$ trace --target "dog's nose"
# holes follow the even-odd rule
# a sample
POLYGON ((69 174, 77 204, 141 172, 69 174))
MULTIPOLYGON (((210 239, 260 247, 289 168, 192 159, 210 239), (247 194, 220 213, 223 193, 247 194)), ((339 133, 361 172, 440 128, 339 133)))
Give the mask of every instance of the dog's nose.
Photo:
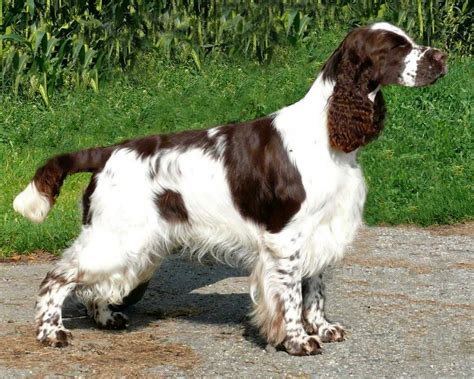
POLYGON ((442 63, 446 63, 447 59, 447 54, 440 50, 435 50, 433 55, 433 59, 437 61, 442 63))
POLYGON ((440 72, 440 76, 442 76, 446 75, 448 71, 447 66, 447 60, 448 56, 446 53, 442 51, 437 49, 433 49, 431 56, 434 61, 438 63, 441 70, 440 72))

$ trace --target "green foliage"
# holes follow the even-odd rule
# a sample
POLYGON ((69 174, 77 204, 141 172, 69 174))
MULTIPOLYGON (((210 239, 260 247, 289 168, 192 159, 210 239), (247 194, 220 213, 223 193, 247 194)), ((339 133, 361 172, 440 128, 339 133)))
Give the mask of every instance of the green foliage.
POLYGON ((448 76, 433 86, 423 88, 389 87, 383 90, 389 114, 382 137, 363 150, 360 155, 360 159, 365 169, 365 178, 369 189, 365 217, 368 224, 389 224, 414 223, 422 225, 443 224, 464 221, 474 218, 474 141, 473 137, 474 115, 474 83, 471 79, 474 74, 474 60, 466 58, 452 62, 448 76))
POLYGON ((472 54, 474 42, 472 23, 474 15, 470 0, 365 0, 361 1, 347 0, 281 0, 277 1, 237 0, 231 1, 209 0, 32 0, 0 0, 0 46, 1 90, 30 97, 40 94, 43 101, 48 107, 53 90, 63 87, 91 87, 98 92, 100 77, 112 67, 127 68, 133 63, 137 52, 147 49, 156 50, 163 58, 176 62, 192 61, 199 70, 206 55, 220 53, 268 62, 278 46, 305 43, 311 35, 337 26, 347 28, 382 19, 394 22, 428 43, 433 43, 459 54, 472 54))
MULTIPOLYGON (((306 93, 320 67, 337 45, 344 33, 325 33, 294 49, 276 49, 273 60, 267 65, 218 56, 204 58, 199 72, 193 63, 170 64, 157 52, 140 54, 134 67, 128 72, 102 84, 100 93, 81 88, 56 94, 47 109, 24 99, 7 96, 0 100, 0 166, 2 170, 0 183, 0 255, 43 249, 56 252, 66 246, 77 236, 80 220, 78 201, 91 175, 86 174, 74 175, 67 179, 55 206, 44 223, 36 226, 14 212, 11 205, 14 197, 31 179, 37 167, 52 155, 93 146, 110 145, 125 139, 146 135, 209 127, 233 121, 243 121, 266 115, 298 100, 306 93)), ((362 150, 360 158, 369 190, 365 219, 370 224, 389 224, 412 223, 424 225, 460 222, 474 219, 474 173, 472 128, 473 124, 474 84, 472 80, 474 65, 472 58, 456 58, 451 61, 449 74, 433 86, 422 88, 389 87, 383 90, 389 110, 386 127, 380 138, 362 150)))

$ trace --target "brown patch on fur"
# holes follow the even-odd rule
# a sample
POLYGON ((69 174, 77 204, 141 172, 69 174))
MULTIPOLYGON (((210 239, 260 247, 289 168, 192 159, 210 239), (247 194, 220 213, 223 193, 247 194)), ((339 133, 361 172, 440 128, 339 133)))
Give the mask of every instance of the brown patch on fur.
POLYGON ((261 335, 265 337, 268 342, 273 346, 277 346, 283 342, 286 336, 285 321, 284 319, 285 313, 284 303, 278 295, 274 295, 274 309, 272 313, 266 308, 269 306, 260 301, 257 305, 257 307, 253 313, 253 319, 254 323, 259 329, 261 335))
POLYGON ((47 319, 46 323, 47 323, 51 323, 53 326, 57 326, 59 325, 59 321, 60 317, 58 313, 56 313, 49 322, 48 321, 47 319))
POLYGON ((50 286, 52 282, 53 283, 58 283, 56 284, 62 285, 67 284, 69 281, 61 275, 56 274, 53 270, 48 272, 43 280, 40 285, 40 289, 44 286, 50 286))
POLYGON ((40 289, 37 296, 43 296, 50 290, 50 286, 42 283, 40 286, 40 289))
POLYGON ((297 213, 306 196, 299 172, 291 162, 280 136, 277 131, 272 125, 273 117, 266 117, 247 123, 230 125, 223 127, 220 133, 226 136, 227 143, 224 155, 224 160, 233 200, 242 215, 263 226, 273 234, 281 231, 293 215, 297 213))
POLYGON ((84 193, 82 200, 82 206, 83 204, 82 211, 83 211, 82 218, 82 223, 85 225, 90 224, 92 219, 92 212, 90 209, 91 197, 94 192, 96 188, 97 183, 97 179, 96 175, 93 175, 84 193))
POLYGON ((188 222, 188 213, 186 207, 182 198, 181 194, 177 192, 169 190, 165 190, 164 192, 159 195, 156 195, 155 202, 159 210, 161 216, 166 220, 170 222, 188 222))
POLYGON ((382 92, 378 91, 373 102, 368 97, 369 93, 375 90, 379 85, 395 83, 403 67, 403 59, 409 51, 400 52, 395 64, 388 64, 386 57, 393 45, 400 42, 400 38, 405 39, 393 33, 384 31, 372 31, 366 28, 359 28, 349 34, 323 67, 323 79, 335 81, 334 92, 329 101, 328 118, 328 128, 330 144, 333 148, 347 153, 352 151, 376 138, 382 129, 386 110, 382 92), (385 66, 391 68, 385 71, 385 66))
POLYGON ((116 147, 123 148, 128 148, 137 152, 140 157, 145 158, 155 154, 162 149, 171 149, 175 148, 185 150, 193 147, 196 148, 200 148, 207 152, 214 154, 213 148, 215 147, 216 139, 208 137, 207 129, 202 130, 191 130, 168 134, 148 136, 132 140, 126 140, 116 147))
MULTIPOLYGON (((405 68, 404 60, 412 49, 411 43, 404 37, 396 33, 385 30, 374 30, 367 27, 356 29, 349 34, 327 61, 322 70, 324 79, 335 82, 334 92, 329 102, 328 117, 328 126, 330 145, 334 148, 347 153, 352 151, 376 138, 382 129, 386 110, 381 92, 379 90, 373 102, 367 96, 380 85, 397 84, 400 76, 405 68)), ((447 55, 439 50, 430 48, 424 56, 418 66, 416 77, 416 85, 424 85, 432 83, 439 77, 446 73, 446 63, 447 55)))
MULTIPOLYGON (((207 137, 207 130, 195 130, 166 135, 156 136, 151 136, 125 141, 119 144, 107 147, 92 148, 70 153, 62 154, 49 159, 47 163, 36 171, 33 180, 39 192, 46 195, 52 207, 53 206, 64 180, 68 175, 80 172, 85 172, 98 173, 103 169, 107 161, 115 150, 122 148, 127 148, 135 151, 140 157, 144 158, 153 155, 160 149, 167 149, 177 147, 184 148, 188 148, 192 146, 201 148, 214 154, 212 150, 215 145, 215 140, 207 137)), ((90 222, 91 216, 89 213, 90 201, 90 197, 94 191, 95 187, 95 181, 93 177, 83 197, 84 206, 83 221, 85 224, 90 222)))
POLYGON ((59 194, 62 184, 67 175, 73 174, 79 172, 90 172, 95 173, 100 171, 105 165, 115 147, 100 148, 93 148, 71 153, 62 154, 52 158, 43 166, 38 169, 35 174, 33 180, 39 192, 47 196, 52 207, 56 198, 59 194))
POLYGON ((403 72, 405 57, 412 51, 411 43, 404 37, 397 33, 385 30, 371 30, 370 27, 362 27, 354 30, 347 35, 325 64, 322 70, 324 79, 329 80, 336 81, 341 72, 341 65, 345 60, 349 58, 358 70, 353 72, 352 74, 356 80, 360 79, 361 72, 366 70, 370 71, 370 76, 372 91, 379 83, 380 85, 397 84, 399 75, 403 72))
POLYGON ((68 333, 67 333, 63 330, 57 330, 55 334, 56 340, 53 346, 56 347, 66 347, 69 345, 68 338, 68 333))
POLYGON ((322 342, 341 342, 345 340, 345 334, 346 334, 344 329, 338 325, 332 325, 332 328, 327 328, 323 335, 321 338, 322 342))
MULTIPOLYGON (((306 196, 299 172, 291 162, 280 136, 272 125, 273 117, 266 117, 245 123, 227 125, 217 129, 213 136, 209 137, 208 130, 194 130, 165 135, 157 135, 126 141, 110 147, 90 149, 57 156, 49 160, 46 165, 38 169, 33 179, 39 191, 47 196, 52 206, 66 176, 78 172, 87 172, 98 173, 103 169, 112 152, 118 149, 129 149, 136 152, 140 158, 144 158, 154 155, 160 150, 173 149, 184 150, 190 148, 199 148, 215 159, 223 159, 234 203, 244 217, 264 226, 269 232, 278 233, 299 209, 306 196)), ((159 208, 170 221, 186 222, 188 217, 180 194, 170 192, 157 201, 159 208)), ((85 192, 83 200, 84 206, 83 223, 91 223, 90 199, 96 185, 94 177, 85 192)), ((157 175, 152 168, 150 175, 157 175)), ((156 169, 159 175, 159 160, 156 169)))
POLYGON ((350 33, 331 56, 323 67, 323 79, 335 82, 334 92, 329 102, 328 117, 328 126, 330 145, 334 148, 347 153, 352 151, 376 138, 382 129, 386 110, 382 94, 379 90, 373 102, 367 96, 380 85, 395 84, 404 67, 404 59, 411 50, 411 44, 404 37, 390 31, 378 30, 371 30, 367 28, 358 28, 350 33))
POLYGON ((191 348, 183 344, 168 342, 169 336, 161 332, 159 328, 155 328, 152 335, 149 331, 130 331, 126 333, 120 333, 119 339, 116 333, 101 333, 100 338, 94 338, 99 332, 95 330, 74 330, 76 337, 68 348, 66 352, 58 349, 46 348, 36 342, 30 326, 26 325, 17 325, 13 333, 2 334, 2 349, 0 349, 0 366, 17 369, 33 369, 33 375, 39 374, 52 373, 56 375, 77 375, 78 369, 82 376, 121 377, 132 377, 143 376, 142 370, 163 365, 168 366, 173 366, 177 369, 187 371, 199 364, 199 357, 191 348), (65 353, 67 353, 67 360, 65 361, 65 353))
POLYGON ((277 296, 275 296, 276 307, 275 314, 268 326, 268 328, 266 331, 267 341, 276 346, 282 342, 286 334, 284 317, 285 313, 284 302, 277 296))
POLYGON ((320 354, 322 353, 319 337, 315 336, 309 336, 304 344, 296 339, 289 339, 284 341, 285 348, 289 354, 296 356, 304 356, 320 354))
POLYGON ((335 85, 333 94, 329 102, 328 117, 328 127, 330 144, 333 148, 347 153, 351 152, 360 147, 365 145, 378 136, 383 128, 383 122, 385 115, 385 106, 383 96, 379 90, 373 103, 368 99, 369 89, 368 76, 362 75, 362 82, 357 84, 352 82, 353 72, 358 70, 353 64, 346 63, 344 67, 345 74, 339 75, 335 85))
POLYGON ((426 51, 420 59, 417 68, 415 79, 415 86, 423 86, 431 84, 435 82, 440 76, 444 75, 447 71, 446 66, 447 58, 447 54, 438 49, 430 48, 426 50, 426 51))

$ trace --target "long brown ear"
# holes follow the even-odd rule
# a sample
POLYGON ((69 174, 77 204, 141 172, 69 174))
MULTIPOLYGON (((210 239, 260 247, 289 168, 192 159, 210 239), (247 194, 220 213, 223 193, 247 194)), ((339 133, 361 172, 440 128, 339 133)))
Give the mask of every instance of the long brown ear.
POLYGON ((369 82, 371 74, 371 63, 368 59, 363 60, 352 50, 346 51, 342 55, 338 66, 334 91, 329 101, 328 118, 328 128, 330 145, 336 149, 348 153, 366 144, 376 137, 382 129, 385 112, 384 99, 379 90, 373 102, 369 98, 369 82))

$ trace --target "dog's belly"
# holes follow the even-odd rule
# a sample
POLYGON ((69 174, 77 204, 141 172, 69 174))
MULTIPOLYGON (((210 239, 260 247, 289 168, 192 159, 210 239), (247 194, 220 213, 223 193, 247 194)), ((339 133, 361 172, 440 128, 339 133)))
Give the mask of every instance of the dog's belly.
MULTIPOLYGON (((108 244, 115 238, 114 249, 126 250, 129 258, 156 254, 162 256, 179 247, 200 255, 211 253, 219 259, 230 263, 238 261, 247 265, 255 258, 262 232, 261 228, 253 222, 242 217, 234 205, 222 161, 208 155, 198 148, 182 151, 169 151, 144 159, 139 158, 132 152, 126 150, 120 151, 113 155, 102 172, 98 176, 96 189, 91 199, 92 223, 84 228, 107 236, 108 244), (180 204, 170 203, 166 193, 179 194, 180 204), (181 213, 175 218, 171 212, 175 212, 178 207, 181 213), (160 201, 160 196, 164 196, 164 202, 160 201)), ((111 256, 103 259, 111 260, 123 266, 113 251, 102 253, 111 256)))
MULTIPOLYGON (((346 165, 338 170, 316 172, 311 180, 303 176, 307 197, 300 210, 280 233, 272 235, 254 222, 242 216, 234 204, 222 160, 208 155, 198 148, 184 151, 172 151, 144 159, 139 158, 132 152, 126 150, 117 152, 98 176, 97 187, 91 199, 92 223, 84 228, 84 233, 98 235, 87 239, 107 244, 107 249, 101 249, 102 260, 111 263, 100 265, 112 269, 129 266, 133 260, 136 267, 149 267, 150 257, 165 255, 175 248, 182 247, 199 255, 210 253, 220 260, 231 263, 241 263, 245 266, 251 266, 265 243, 275 241, 281 248, 283 255, 293 253, 296 247, 305 255, 305 272, 314 272, 341 257, 345 246, 351 241, 360 221, 365 195, 364 182, 359 168, 346 165), (183 203, 178 206, 172 203, 171 208, 180 209, 181 217, 168 218, 166 210, 160 209, 161 203, 158 199, 168 191, 178 194, 183 203), (297 247, 286 243, 299 235, 297 247), (329 171, 331 176, 324 176, 329 171)), ((97 257, 94 249, 85 249, 82 255, 90 251, 91 257, 80 261, 95 264, 97 257)))

